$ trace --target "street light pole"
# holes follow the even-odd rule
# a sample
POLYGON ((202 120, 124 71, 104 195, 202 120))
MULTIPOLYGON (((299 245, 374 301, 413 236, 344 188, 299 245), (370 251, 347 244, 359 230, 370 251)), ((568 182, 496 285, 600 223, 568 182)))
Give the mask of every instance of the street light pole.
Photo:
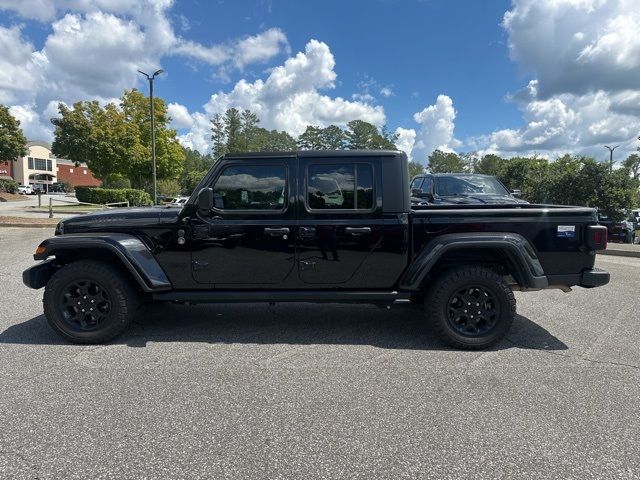
POLYGON ((154 103, 153 100, 153 82, 156 76, 164 72, 160 69, 153 73, 151 76, 140 70, 137 71, 144 75, 149 82, 150 103, 151 125, 152 160, 153 182, 153 194, 154 204, 157 204, 157 184, 156 161, 155 131, 154 103))
POLYGON ((612 147, 605 145, 604 147, 609 150, 610 156, 610 173, 612 172, 613 160, 613 152, 617 147, 618 149, 619 145, 612 147))

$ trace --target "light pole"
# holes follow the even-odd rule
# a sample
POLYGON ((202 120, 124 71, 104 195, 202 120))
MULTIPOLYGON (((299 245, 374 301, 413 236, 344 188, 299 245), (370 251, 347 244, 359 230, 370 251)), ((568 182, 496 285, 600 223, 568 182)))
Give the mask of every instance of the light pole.
POLYGON ((159 69, 150 76, 146 73, 140 70, 137 71, 142 74, 146 77, 149 82, 150 101, 151 123, 151 132, 152 154, 153 183, 153 193, 154 205, 157 204, 157 195, 156 162, 155 137, 155 123, 154 114, 153 91, 153 82, 156 76, 164 72, 162 69, 159 69))
POLYGON ((610 156, 610 173, 612 172, 613 160, 613 152, 617 147, 618 149, 619 145, 612 147, 605 145, 604 147, 609 150, 610 156))

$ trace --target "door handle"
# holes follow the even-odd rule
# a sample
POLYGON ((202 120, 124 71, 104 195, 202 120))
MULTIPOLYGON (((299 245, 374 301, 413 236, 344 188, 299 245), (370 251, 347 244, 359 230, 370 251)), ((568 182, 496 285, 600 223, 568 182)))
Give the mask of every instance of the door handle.
POLYGON ((369 227, 346 227, 344 232, 354 235, 359 235, 371 233, 371 228, 369 227))
POLYGON ((264 233, 268 235, 275 236, 283 236, 289 234, 290 230, 290 229, 286 227, 281 227, 283 228, 264 228, 264 233))

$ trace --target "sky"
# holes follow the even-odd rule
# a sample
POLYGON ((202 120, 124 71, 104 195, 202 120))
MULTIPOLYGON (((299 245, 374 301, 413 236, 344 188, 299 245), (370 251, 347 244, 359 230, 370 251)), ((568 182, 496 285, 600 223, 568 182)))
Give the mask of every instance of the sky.
POLYGON ((496 153, 507 157, 536 154, 551 158, 567 153, 609 158, 603 145, 621 145, 614 155, 620 161, 637 148, 640 125, 640 14, 636 0, 273 0, 0 0, 0 99, 20 121, 28 139, 53 140, 50 118, 57 115, 57 104, 82 100, 117 101, 124 89, 137 88, 147 93, 148 86, 137 70, 166 70, 155 82, 155 94, 164 98, 182 144, 206 153, 210 148, 210 117, 231 107, 250 109, 259 115, 262 126, 299 135, 309 125, 326 126, 361 119, 398 134, 397 146, 422 164, 433 149, 462 152, 496 153))

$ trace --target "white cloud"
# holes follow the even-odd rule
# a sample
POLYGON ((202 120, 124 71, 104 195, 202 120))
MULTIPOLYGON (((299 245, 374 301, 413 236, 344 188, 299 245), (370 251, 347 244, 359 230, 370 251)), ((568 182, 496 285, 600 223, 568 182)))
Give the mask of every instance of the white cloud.
POLYGON ((380 90, 380 94, 384 97, 390 97, 394 95, 394 93, 391 87, 382 87, 380 90))
POLYGON ((421 111, 414 114, 414 120, 421 125, 420 130, 417 136, 416 149, 420 150, 423 154, 428 155, 435 149, 439 149, 445 151, 451 151, 460 145, 460 142, 454 138, 454 133, 456 113, 452 100, 449 96, 440 94, 437 98, 435 104, 426 107, 421 111))
POLYGON ((22 37, 21 28, 16 26, 8 28, 0 27, 0 103, 7 104, 19 102, 32 91, 37 88, 38 80, 38 71, 35 64, 39 62, 39 57, 35 51, 33 45, 22 37))
POLYGON ((395 132, 397 136, 395 143, 396 147, 407 154, 409 161, 413 160, 412 152, 415 144, 416 136, 416 131, 413 129, 407 129, 398 127, 395 132))
POLYGON ((636 0, 513 0, 512 9, 505 14, 503 25, 509 36, 509 46, 512 58, 521 64, 524 70, 532 72, 539 82, 539 93, 543 98, 562 93, 584 93, 596 90, 614 91, 637 88, 640 83, 640 37, 637 33, 640 29, 640 11, 636 0))
POLYGON ((635 137, 640 130, 640 121, 638 117, 615 111, 611 96, 605 92, 600 91, 583 95, 567 94, 557 95, 545 100, 532 100, 522 106, 525 124, 517 129, 505 129, 496 131, 480 139, 475 139, 477 144, 484 145, 487 151, 508 155, 542 153, 552 157, 567 152, 594 155, 600 158, 603 154, 603 145, 610 142, 621 143, 625 150, 633 149, 635 137))
POLYGON ((216 45, 208 47, 198 43, 182 39, 178 39, 173 49, 174 53, 192 57, 212 65, 220 65, 227 63, 241 70, 247 65, 253 63, 263 63, 284 51, 289 53, 289 45, 286 35, 279 28, 271 28, 257 35, 240 38, 226 44, 216 45))
POLYGON ((635 148, 635 140, 640 127, 640 37, 636 34, 640 29, 640 14, 636 0, 513 0, 512 9, 505 14, 503 25, 509 36, 509 47, 512 58, 519 63, 523 70, 531 73, 534 77, 525 88, 510 97, 521 109, 524 123, 520 128, 502 129, 468 142, 484 151, 507 155, 536 153, 552 157, 566 152, 604 157, 604 143, 621 143, 620 159, 635 148))
POLYGON ((211 125, 209 117, 205 114, 200 112, 196 112, 191 115, 192 119, 192 124, 188 132, 179 136, 178 138, 181 144, 186 147, 197 150, 202 153, 208 152, 210 144, 211 130, 211 125))
POLYGON ((171 118, 172 122, 172 127, 176 129, 183 129, 190 128, 194 125, 194 121, 187 108, 183 105, 176 103, 169 103, 167 106, 167 110, 168 114, 171 118))
POLYGON ((0 10, 12 10, 25 19, 51 23, 51 31, 44 40, 42 50, 36 50, 31 42, 23 37, 22 26, 0 27, 0 103, 16 106, 25 120, 24 128, 30 138, 44 131, 51 136, 50 113, 45 111, 53 101, 71 102, 94 99, 104 102, 120 97, 124 89, 144 85, 137 68, 148 71, 160 67, 163 57, 179 54, 214 65, 225 75, 233 69, 242 69, 253 63, 262 63, 282 52, 288 53, 289 47, 285 33, 278 29, 270 29, 258 34, 206 47, 177 36, 168 17, 168 10, 174 4, 172 0, 0 0, 0 10))
MULTIPOLYGON (((210 100, 204 107, 208 119, 215 114, 225 112, 228 108, 249 109, 257 114, 264 128, 283 130, 294 136, 301 134, 308 125, 327 126, 331 124, 344 125, 351 120, 360 119, 381 127, 385 121, 384 109, 380 106, 374 106, 362 101, 351 101, 322 94, 320 90, 333 88, 336 81, 335 60, 327 44, 312 39, 306 46, 304 52, 300 52, 286 60, 283 65, 273 68, 266 79, 258 79, 252 82, 242 79, 228 92, 220 91, 212 95, 210 100)), ((204 122, 196 122, 189 133, 181 137, 183 144, 201 145, 209 144, 210 130, 209 123, 204 129, 204 122)))
POLYGON ((37 139, 51 142, 53 139, 52 131, 42 121, 41 115, 34 110, 33 106, 29 105, 14 105, 9 108, 10 114, 20 121, 21 127, 25 135, 29 139, 37 139))

